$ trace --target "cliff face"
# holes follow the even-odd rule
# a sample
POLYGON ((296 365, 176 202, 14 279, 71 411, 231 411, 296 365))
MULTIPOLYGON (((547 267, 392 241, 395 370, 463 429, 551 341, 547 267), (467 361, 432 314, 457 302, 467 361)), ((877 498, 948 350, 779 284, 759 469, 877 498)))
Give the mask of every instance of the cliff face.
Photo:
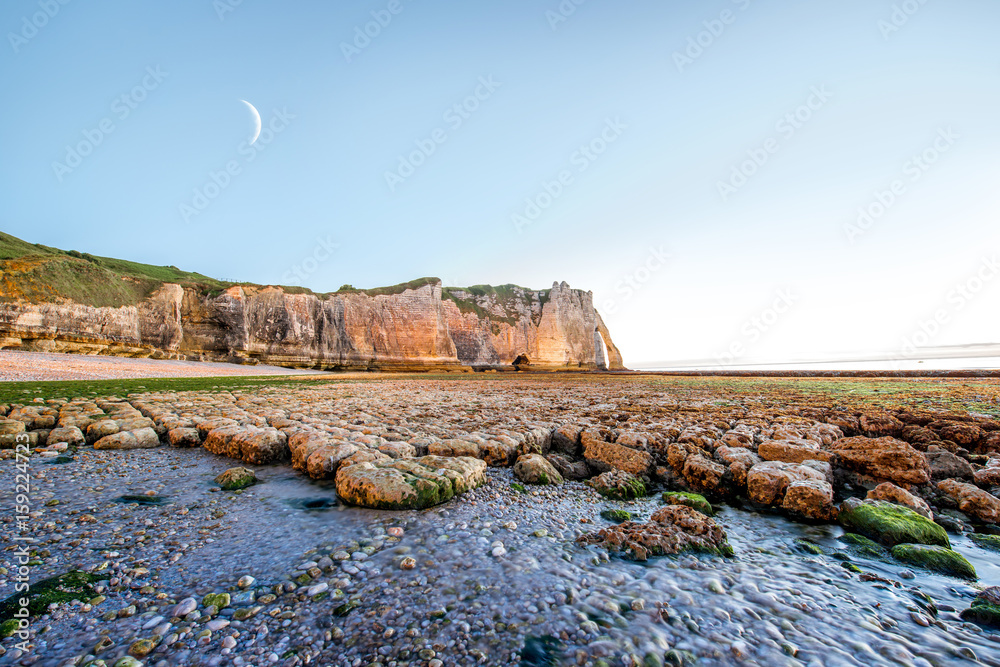
POLYGON ((361 291, 339 292, 331 295, 291 294, 277 287, 234 286, 212 297, 192 287, 167 282, 137 305, 117 307, 88 306, 70 302, 39 304, 17 299, 0 304, 0 347, 40 350, 144 356, 256 361, 278 365, 338 369, 441 367, 503 367, 515 363, 538 369, 623 368, 621 357, 593 304, 592 295, 557 283, 550 290, 530 291, 518 287, 443 289, 439 281, 394 293, 371 295, 361 291))

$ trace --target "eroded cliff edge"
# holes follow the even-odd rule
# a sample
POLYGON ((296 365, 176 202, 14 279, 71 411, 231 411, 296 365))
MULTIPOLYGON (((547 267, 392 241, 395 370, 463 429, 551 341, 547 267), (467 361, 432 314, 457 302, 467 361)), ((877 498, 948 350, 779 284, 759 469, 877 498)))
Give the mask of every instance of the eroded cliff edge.
POLYGON ((190 285, 165 282, 135 305, 107 306, 87 305, 65 299, 41 300, 10 297, 0 303, 0 347, 28 350, 256 362, 287 366, 331 369, 498 368, 514 364, 539 370, 623 368, 622 359, 593 303, 592 294, 556 282, 550 290, 529 290, 515 286, 459 288, 445 288, 435 279, 426 279, 397 290, 344 290, 331 294, 296 293, 274 286, 235 285, 215 293, 190 285))

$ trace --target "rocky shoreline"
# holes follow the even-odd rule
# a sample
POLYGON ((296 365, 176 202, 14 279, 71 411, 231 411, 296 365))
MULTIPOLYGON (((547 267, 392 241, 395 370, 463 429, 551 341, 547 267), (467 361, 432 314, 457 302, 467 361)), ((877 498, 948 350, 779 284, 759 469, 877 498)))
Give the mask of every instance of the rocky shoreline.
MULTIPOLYGON (((128 397, 54 398, 5 406, 0 443, 32 439, 32 583, 77 572, 63 596, 31 618, 29 652, 18 650, 16 634, 0 642, 2 664, 174 665, 745 664, 1000 664, 995 598, 1000 572, 996 562, 1000 424, 987 414, 930 405, 925 384, 891 400, 828 391, 804 391, 796 384, 721 385, 687 380, 665 387, 658 378, 504 378, 492 379, 406 379, 236 391, 150 393, 128 397)), ((949 396, 997 396, 998 386, 942 385, 949 396)), ((12 594, 16 570, 7 562, 0 574, 0 597, 12 594)), ((21 533, 11 516, 0 520, 5 545, 21 533)), ((0 499, 13 506, 13 489, 4 488, 0 499)), ((15 459, 1 462, 13 478, 15 459)))

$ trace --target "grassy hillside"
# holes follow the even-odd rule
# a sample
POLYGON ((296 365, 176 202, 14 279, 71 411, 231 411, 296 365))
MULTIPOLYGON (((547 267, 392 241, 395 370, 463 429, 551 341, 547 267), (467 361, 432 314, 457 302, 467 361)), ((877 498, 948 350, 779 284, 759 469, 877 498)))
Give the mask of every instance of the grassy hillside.
MULTIPOLYGON (((0 231, 0 301, 24 300, 35 303, 68 301, 96 307, 117 307, 139 303, 165 283, 176 283, 196 288, 207 296, 216 296, 227 288, 240 283, 221 281, 196 273, 184 271, 174 266, 157 266, 81 253, 75 250, 67 251, 27 242, 0 231)), ((514 310, 508 307, 519 297, 514 288, 532 291, 512 285, 498 286, 478 285, 467 288, 444 288, 442 297, 453 300, 464 311, 485 315, 476 303, 454 293, 461 291, 477 297, 493 296, 512 316, 514 310)), ((393 286, 363 289, 344 284, 334 295, 352 293, 373 296, 393 295, 439 282, 439 278, 425 277, 393 286)), ((330 294, 317 294, 305 287, 281 286, 288 293, 313 294, 322 298, 330 294)), ((542 301, 547 300, 548 290, 542 290, 542 301)))
POLYGON ((0 231, 0 301, 22 299, 34 302, 53 302, 68 300, 86 305, 115 307, 138 303, 166 282, 197 286, 203 290, 222 289, 230 285, 196 273, 183 271, 173 266, 156 266, 111 258, 100 257, 75 251, 65 251, 38 244, 31 244, 0 231))

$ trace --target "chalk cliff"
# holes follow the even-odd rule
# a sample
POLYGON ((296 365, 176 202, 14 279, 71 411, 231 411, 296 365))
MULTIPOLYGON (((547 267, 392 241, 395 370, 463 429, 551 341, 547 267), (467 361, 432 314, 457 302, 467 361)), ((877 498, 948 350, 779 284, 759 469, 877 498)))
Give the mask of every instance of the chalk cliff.
POLYGON ((0 347, 44 351, 257 362, 288 366, 339 369, 483 368, 511 366, 516 361, 524 369, 622 369, 622 359, 593 304, 591 294, 556 283, 550 290, 531 291, 516 287, 444 289, 439 281, 429 279, 419 286, 386 295, 352 291, 323 295, 290 293, 279 287, 235 285, 213 296, 193 286, 165 283, 137 305, 93 306, 63 301, 34 303, 21 299, 0 302, 0 347))
POLYGON ((0 348, 99 354, 255 362, 326 369, 504 368, 571 369, 622 369, 622 359, 593 304, 592 295, 557 282, 548 290, 530 290, 512 285, 445 288, 437 278, 424 278, 391 287, 361 290, 346 285, 333 294, 317 294, 301 288, 228 283, 172 267, 153 266, 32 244, 0 232, 0 348))

